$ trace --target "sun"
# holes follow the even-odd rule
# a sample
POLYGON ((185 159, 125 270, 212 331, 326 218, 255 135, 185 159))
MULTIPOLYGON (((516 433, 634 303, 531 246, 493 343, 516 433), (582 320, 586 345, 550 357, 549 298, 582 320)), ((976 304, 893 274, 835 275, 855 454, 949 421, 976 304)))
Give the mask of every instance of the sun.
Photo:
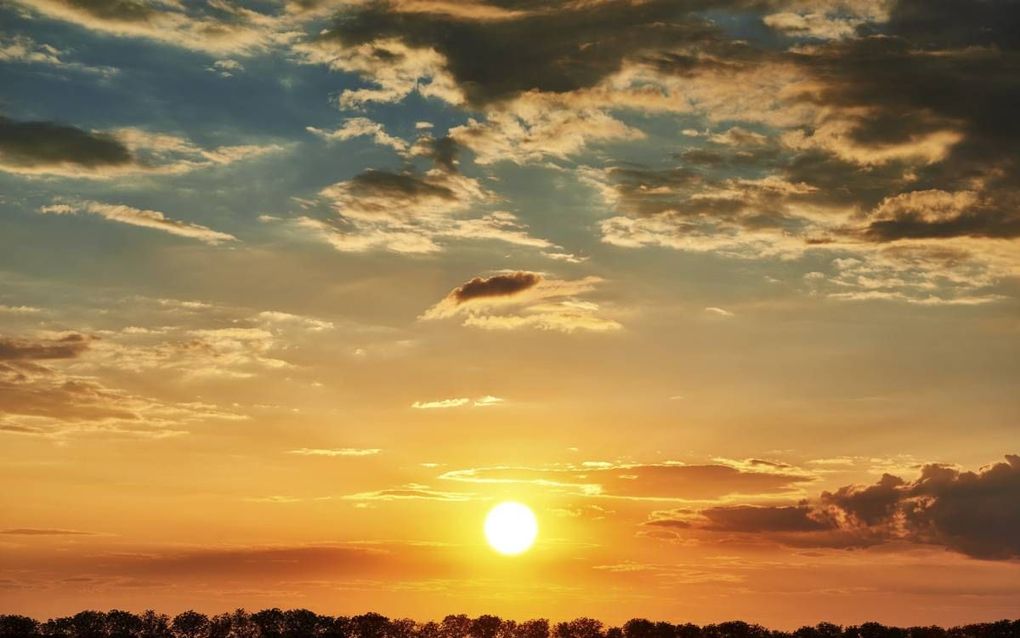
POLYGON ((526 505, 516 502, 507 501, 498 504, 490 510, 485 520, 484 527, 485 536, 491 547, 498 552, 505 555, 519 555, 531 547, 535 540, 538 532, 537 520, 532 510, 526 505))

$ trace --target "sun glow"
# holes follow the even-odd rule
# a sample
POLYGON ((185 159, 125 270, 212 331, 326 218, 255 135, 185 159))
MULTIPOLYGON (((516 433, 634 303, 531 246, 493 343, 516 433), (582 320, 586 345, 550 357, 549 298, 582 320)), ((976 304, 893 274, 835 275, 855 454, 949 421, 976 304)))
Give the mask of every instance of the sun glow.
POLYGON ((502 502, 491 509, 486 517, 484 528, 486 538, 491 547, 498 552, 505 555, 518 555, 530 548, 534 542, 538 532, 537 520, 532 510, 527 506, 517 502, 502 502))

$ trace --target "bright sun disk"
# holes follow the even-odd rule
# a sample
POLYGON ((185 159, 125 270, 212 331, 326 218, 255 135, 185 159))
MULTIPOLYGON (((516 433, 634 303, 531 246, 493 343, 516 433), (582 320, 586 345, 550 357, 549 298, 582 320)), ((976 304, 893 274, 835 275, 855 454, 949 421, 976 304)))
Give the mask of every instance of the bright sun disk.
POLYGON ((508 501, 500 503, 492 508, 485 519, 484 530, 486 538, 491 547, 498 552, 505 555, 517 555, 529 549, 534 542, 538 532, 537 520, 532 510, 527 506, 521 503, 508 501))

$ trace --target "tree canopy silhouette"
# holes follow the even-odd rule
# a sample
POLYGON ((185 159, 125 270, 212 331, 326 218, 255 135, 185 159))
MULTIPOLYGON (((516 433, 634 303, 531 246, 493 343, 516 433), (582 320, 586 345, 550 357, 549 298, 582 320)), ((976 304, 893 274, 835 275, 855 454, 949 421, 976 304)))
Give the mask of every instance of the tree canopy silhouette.
POLYGON ((372 612, 348 617, 323 615, 304 609, 284 610, 273 608, 250 613, 242 609, 212 616, 189 610, 172 617, 149 610, 140 614, 119 610, 102 611, 85 610, 71 616, 54 618, 42 622, 24 615, 0 615, 0 638, 1013 638, 1020 637, 1020 619, 975 624, 946 628, 935 626, 893 627, 874 622, 845 626, 824 622, 790 632, 774 630, 742 621, 731 621, 701 626, 689 623, 677 624, 635 618, 618 627, 605 627, 600 620, 584 617, 551 625, 545 618, 520 622, 486 614, 473 619, 466 615, 447 615, 441 622, 394 619, 372 612))

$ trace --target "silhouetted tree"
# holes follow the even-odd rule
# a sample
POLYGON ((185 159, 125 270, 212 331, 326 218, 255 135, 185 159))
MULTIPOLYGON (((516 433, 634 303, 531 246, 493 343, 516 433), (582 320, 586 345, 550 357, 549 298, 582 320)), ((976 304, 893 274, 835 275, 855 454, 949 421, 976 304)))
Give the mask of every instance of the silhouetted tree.
POLYGON ((140 615, 141 626, 139 634, 139 638, 172 638, 172 634, 170 628, 170 620, 168 616, 164 614, 159 614, 152 610, 147 610, 140 615))
POLYGON ((74 638, 72 619, 69 617, 61 617, 59 618, 50 619, 43 623, 40 629, 40 634, 49 638, 74 638))
POLYGON ((324 622, 326 626, 323 633, 323 638, 348 638, 351 634, 351 619, 344 616, 340 616, 333 618, 325 618, 324 622))
POLYGON ((440 638, 441 634, 441 627, 437 622, 429 621, 416 626, 415 638, 440 638))
POLYGON ((605 629, 600 621, 586 617, 558 623, 551 633, 548 621, 542 618, 518 623, 486 614, 473 619, 463 614, 447 616, 442 622, 417 623, 410 619, 390 619, 379 614, 369 613, 348 618, 319 615, 306 609, 283 610, 272 608, 250 614, 242 609, 209 617, 194 611, 184 612, 173 619, 150 610, 138 615, 125 611, 84 611, 69 617, 54 618, 42 623, 26 616, 0 615, 0 638, 1020 638, 1020 620, 967 625, 946 629, 936 626, 890 627, 874 622, 843 628, 830 623, 802 627, 793 632, 771 631, 757 625, 733 621, 699 627, 690 623, 679 625, 633 618, 622 626, 605 629))
POLYGON ((17 615, 5 615, 0 617, 0 638, 34 638, 39 635, 39 624, 36 620, 29 617, 17 615))
POLYGON ((602 624, 599 620, 583 617, 566 622, 562 622, 557 624, 554 631, 554 638, 603 638, 602 624))
POLYGON ((456 615, 448 615, 442 620, 441 627, 441 638, 467 638, 470 632, 472 621, 467 615, 461 614, 456 615))
POLYGON ((261 633, 262 638, 282 638, 284 626, 284 616, 283 611, 278 608, 267 609, 261 610, 251 615, 251 619, 258 627, 261 633))
POLYGON ((282 634, 283 638, 315 638, 320 632, 320 627, 325 623, 320 623, 320 619, 318 615, 311 611, 306 609, 297 609, 283 612, 282 625, 282 634))
POLYGON ((142 628, 142 622, 139 617, 129 612, 120 610, 112 610, 106 613, 105 620, 106 629, 104 635, 110 638, 137 638, 142 628))
POLYGON ((209 632, 209 620, 206 615, 192 610, 188 610, 176 616, 171 623, 171 630, 173 638, 208 638, 209 632))
POLYGON ((389 623, 388 617, 375 613, 367 613, 360 615, 351 617, 350 622, 350 634, 351 638, 387 638, 387 634, 389 623))
POLYGON ((518 623, 514 630, 514 638, 550 638, 550 633, 549 622, 545 619, 534 619, 518 623))
POLYGON ((682 625, 676 625, 674 628, 674 636, 677 638, 702 638, 703 635, 702 628, 691 623, 687 623, 682 625))
POLYGON ((502 622, 500 618, 492 615, 482 615, 471 621, 469 632, 470 638, 497 638, 502 622))
POLYGON ((741 621, 729 621, 721 623, 707 626, 702 628, 702 635, 706 638, 770 638, 771 634, 768 630, 758 625, 751 624, 741 621))
POLYGON ((411 619, 403 618, 405 619, 394 619, 390 621, 387 633, 388 638, 415 638, 417 631, 417 623, 411 619))
POLYGON ((653 638, 655 631, 655 627, 654 623, 646 619, 635 618, 626 622, 622 628, 625 638, 653 638))

